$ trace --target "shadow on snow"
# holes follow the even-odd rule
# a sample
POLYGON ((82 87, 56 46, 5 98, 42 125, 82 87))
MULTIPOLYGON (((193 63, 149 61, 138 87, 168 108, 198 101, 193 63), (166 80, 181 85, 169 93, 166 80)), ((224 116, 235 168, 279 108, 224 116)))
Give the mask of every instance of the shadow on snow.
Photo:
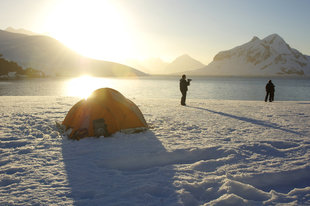
POLYGON ((175 172, 173 165, 161 165, 162 159, 160 154, 168 152, 151 130, 143 133, 127 135, 118 133, 109 138, 86 138, 79 141, 74 141, 66 139, 63 140, 62 150, 65 167, 71 192, 71 197, 74 201, 74 205, 170 205, 178 201, 178 198, 173 185, 175 172))
POLYGON ((274 123, 271 123, 260 120, 258 120, 250 118, 239 116, 234 115, 222 112, 220 112, 204 108, 198 107, 189 106, 187 107, 192 108, 202 110, 209 112, 227 117, 228 117, 242 121, 243 121, 254 124, 259 125, 264 127, 268 127, 270 128, 279 130, 297 135, 299 135, 303 136, 303 134, 289 129, 286 129, 274 123))

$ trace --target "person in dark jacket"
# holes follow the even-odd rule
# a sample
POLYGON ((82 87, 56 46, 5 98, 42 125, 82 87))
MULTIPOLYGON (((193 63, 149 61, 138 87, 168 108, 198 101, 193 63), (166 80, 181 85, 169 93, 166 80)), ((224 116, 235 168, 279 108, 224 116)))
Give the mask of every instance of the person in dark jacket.
POLYGON ((274 97, 275 87, 271 80, 270 79, 268 83, 267 83, 265 88, 266 90, 265 102, 267 102, 268 97, 269 95, 269 102, 270 102, 274 101, 274 97))
POLYGON ((180 80, 180 90, 182 94, 181 103, 181 105, 186 106, 186 94, 188 90, 188 87, 190 84, 191 79, 186 80, 186 76, 187 75, 183 74, 181 79, 180 80))

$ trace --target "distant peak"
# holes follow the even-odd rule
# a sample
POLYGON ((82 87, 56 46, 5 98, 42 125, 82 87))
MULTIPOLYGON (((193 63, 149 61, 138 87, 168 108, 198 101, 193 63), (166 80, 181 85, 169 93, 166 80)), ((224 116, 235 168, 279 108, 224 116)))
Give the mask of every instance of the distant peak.
POLYGON ((261 40, 256 36, 254 36, 251 41, 252 42, 259 40, 261 40))
POLYGON ((276 40, 279 41, 284 42, 283 38, 279 35, 275 33, 273 34, 272 34, 264 38, 263 41, 267 42, 271 44, 276 40))
POLYGON ((273 34, 272 34, 266 37, 267 38, 279 38, 280 37, 281 39, 280 35, 279 35, 275 33, 273 34))

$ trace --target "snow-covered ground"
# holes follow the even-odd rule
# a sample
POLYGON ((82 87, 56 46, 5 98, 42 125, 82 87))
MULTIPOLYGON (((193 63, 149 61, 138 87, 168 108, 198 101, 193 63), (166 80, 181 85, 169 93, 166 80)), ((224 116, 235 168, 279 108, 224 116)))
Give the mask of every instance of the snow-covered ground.
POLYGON ((55 126, 55 121, 62 121, 68 110, 80 99, 73 97, 12 97, 1 96, 0 101, 1 122, 0 127, 0 205, 177 205, 273 205, 277 204, 310 205, 310 102, 278 102, 268 103, 257 101, 188 100, 188 107, 179 106, 179 99, 131 99, 139 106, 151 128, 148 132, 129 135, 118 133, 109 138, 89 138, 78 141, 73 141, 59 135, 55 126))

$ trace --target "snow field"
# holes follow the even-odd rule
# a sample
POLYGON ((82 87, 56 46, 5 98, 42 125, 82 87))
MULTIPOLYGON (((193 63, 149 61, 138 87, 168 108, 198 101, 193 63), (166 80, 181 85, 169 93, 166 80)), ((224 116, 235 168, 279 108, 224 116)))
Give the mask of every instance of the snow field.
POLYGON ((179 99, 132 99, 140 108, 150 126, 150 130, 143 133, 127 135, 118 133, 109 138, 89 138, 78 141, 73 141, 61 136, 56 130, 55 121, 62 121, 68 110, 80 99, 73 97, 4 97, 0 98, 0 111, 1 115, 0 136, 0 205, 145 205, 268 205, 273 204, 306 205, 310 204, 310 128, 310 102, 276 102, 201 100, 189 99, 186 107, 179 106, 179 99))

